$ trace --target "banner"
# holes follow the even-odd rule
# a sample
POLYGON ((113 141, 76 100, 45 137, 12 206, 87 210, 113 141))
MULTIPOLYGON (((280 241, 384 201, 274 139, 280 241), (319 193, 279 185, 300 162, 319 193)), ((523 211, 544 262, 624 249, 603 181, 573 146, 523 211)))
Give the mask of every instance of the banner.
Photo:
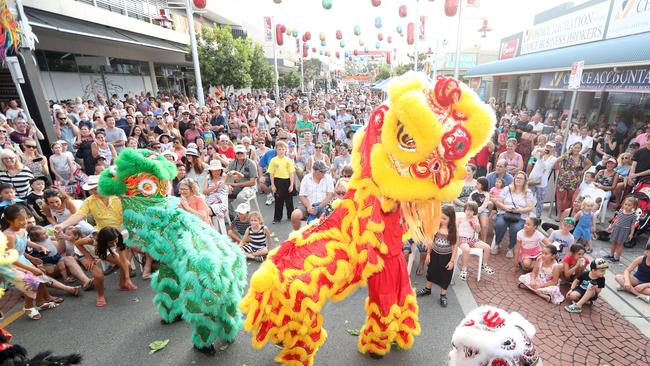
MULTIPOLYGON (((642 67, 618 68, 616 70, 613 68, 589 70, 584 70, 582 74, 580 87, 576 90, 599 92, 603 91, 614 92, 633 92, 650 93, 650 66, 644 66, 642 67)), ((559 71, 561 72, 543 73, 540 82, 539 90, 569 90, 569 83, 571 71, 559 71)))
POLYGON ((264 24, 265 40, 268 41, 273 41, 272 24, 272 18, 269 16, 265 16, 264 19, 264 24))
POLYGON ((613 6, 608 25, 606 38, 609 39, 650 31, 650 1, 646 0, 613 0, 613 6))
POLYGON ((520 32, 512 36, 502 39, 499 52, 499 60, 511 58, 519 56, 520 52, 521 38, 523 33, 520 32))
POLYGON ((523 55, 558 48, 602 40, 605 34, 605 27, 608 15, 610 4, 608 0, 571 13, 534 25, 531 29, 524 31, 521 47, 521 54, 523 55))

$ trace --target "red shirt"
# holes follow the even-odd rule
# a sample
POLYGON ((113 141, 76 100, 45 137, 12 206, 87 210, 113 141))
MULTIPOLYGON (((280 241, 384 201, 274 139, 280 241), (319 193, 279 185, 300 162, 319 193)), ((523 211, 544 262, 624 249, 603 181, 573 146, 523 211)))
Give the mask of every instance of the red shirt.
POLYGON ((480 167, 487 167, 487 165, 489 161, 490 154, 489 147, 486 145, 474 156, 474 160, 476 165, 480 167))
MULTIPOLYGON (((576 264, 572 255, 566 255, 562 261, 562 262, 566 263, 571 267, 575 266, 576 264)), ((585 260, 585 266, 588 266, 590 262, 589 262, 588 258, 584 257, 583 257, 585 260)))
POLYGON ((228 149, 224 150, 222 150, 222 145, 220 144, 218 144, 217 148, 217 152, 224 155, 228 158, 230 159, 234 159, 235 158, 235 154, 234 149, 232 145, 229 145, 228 149))

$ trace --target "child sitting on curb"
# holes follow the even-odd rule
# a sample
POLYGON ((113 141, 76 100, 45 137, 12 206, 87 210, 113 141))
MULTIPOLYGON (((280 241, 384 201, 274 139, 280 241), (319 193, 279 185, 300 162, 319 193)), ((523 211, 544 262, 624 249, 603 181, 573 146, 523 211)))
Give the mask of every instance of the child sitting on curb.
POLYGON ((573 282, 570 289, 567 293, 566 297, 570 299, 573 303, 565 307, 566 310, 571 313, 578 313, 582 312, 582 306, 585 304, 593 305, 594 301, 598 298, 599 294, 605 286, 605 275, 606 271, 609 266, 608 262, 602 258, 596 258, 590 265, 591 270, 580 275, 573 282))

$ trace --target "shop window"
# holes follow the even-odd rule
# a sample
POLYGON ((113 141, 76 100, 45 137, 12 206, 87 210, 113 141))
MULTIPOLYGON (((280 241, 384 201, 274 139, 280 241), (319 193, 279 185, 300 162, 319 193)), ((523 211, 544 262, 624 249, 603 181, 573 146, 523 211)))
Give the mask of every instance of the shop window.
POLYGON ((48 71, 71 72, 77 72, 78 70, 74 56, 75 55, 71 53, 53 52, 49 51, 45 51, 44 53, 48 71))

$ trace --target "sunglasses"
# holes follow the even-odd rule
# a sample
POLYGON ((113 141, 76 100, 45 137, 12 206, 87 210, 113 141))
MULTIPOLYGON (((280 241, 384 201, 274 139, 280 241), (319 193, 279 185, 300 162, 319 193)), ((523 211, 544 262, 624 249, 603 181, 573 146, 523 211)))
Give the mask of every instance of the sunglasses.
POLYGON ((0 133, 7 133, 7 131, 5 130, 0 130, 0 133))
POLYGON ((322 149, 322 146, 315 146, 316 149, 322 149))
POLYGON ((339 195, 345 195, 346 192, 344 191, 337 191, 336 194, 339 195))
POLYGON ((25 145, 26 148, 35 149, 38 147, 34 145, 25 145))

